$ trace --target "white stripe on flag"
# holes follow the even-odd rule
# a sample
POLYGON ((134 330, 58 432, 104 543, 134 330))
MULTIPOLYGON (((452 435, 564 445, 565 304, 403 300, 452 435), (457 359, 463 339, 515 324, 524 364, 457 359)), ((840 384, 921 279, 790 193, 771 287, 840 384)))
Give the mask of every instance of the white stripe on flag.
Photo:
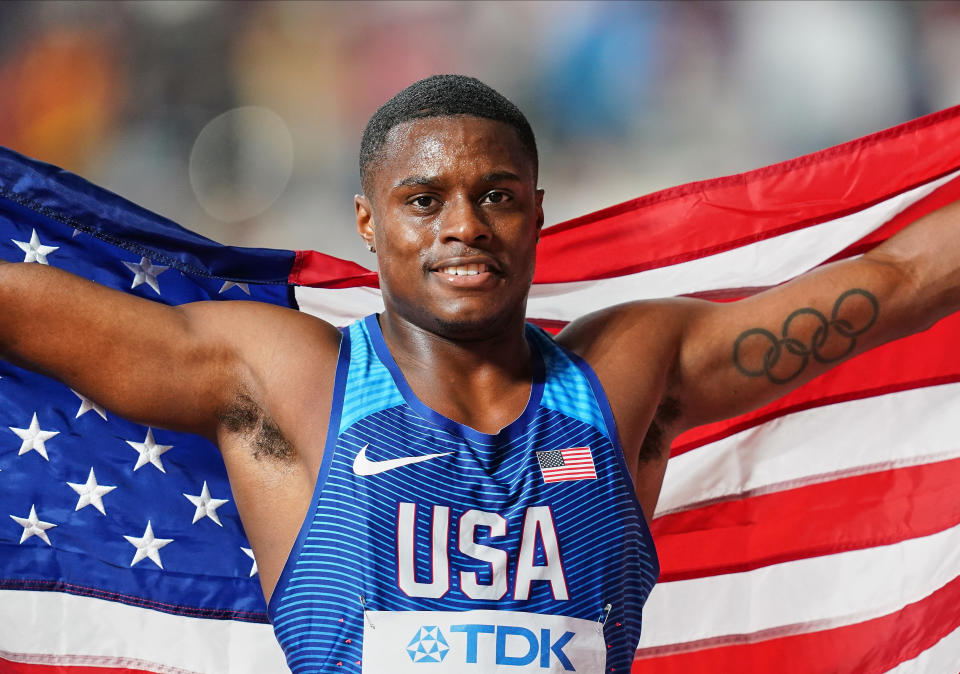
POLYGON ((313 288, 297 286, 295 290, 296 301, 301 311, 313 315, 339 327, 344 326, 367 315, 383 311, 384 306, 380 290, 376 288, 362 287, 354 287, 339 289, 313 288))
POLYGON ((52 664, 115 667, 137 665, 122 662, 126 659, 138 660, 140 667, 158 672, 169 671, 202 672, 206 674, 256 674, 289 672, 282 652, 269 624, 184 617, 99 599, 54 592, 0 590, 0 653, 15 661, 52 664), (42 616, 35 620, 24 620, 25 616, 42 616))
POLYGON ((960 383, 903 391, 804 410, 743 431, 672 458, 668 463, 662 494, 657 507, 657 516, 699 505, 740 495, 767 492, 835 478, 897 467, 930 463, 960 456, 960 439, 957 434, 957 421, 960 417, 960 383))
POLYGON ((929 595, 960 574, 960 525, 929 536, 911 539, 894 544, 810 558, 768 566, 746 572, 656 584, 645 607, 640 649, 727 636, 742 636, 789 626, 801 633, 809 623, 811 630, 851 624, 888 614, 929 595), (928 564, 931 559, 939 560, 936 565, 928 564))

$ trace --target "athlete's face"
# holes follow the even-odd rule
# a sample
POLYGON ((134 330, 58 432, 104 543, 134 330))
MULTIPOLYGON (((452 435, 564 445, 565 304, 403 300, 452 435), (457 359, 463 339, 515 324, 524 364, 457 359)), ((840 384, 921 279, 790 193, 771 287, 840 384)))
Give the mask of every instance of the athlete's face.
POLYGON ((460 339, 480 338, 494 335, 523 318, 527 294, 533 277, 536 241, 543 222, 542 191, 536 189, 535 169, 512 126, 499 122, 470 116, 428 118, 404 123, 390 130, 382 157, 367 179, 367 195, 355 198, 359 233, 377 249, 381 285, 387 312, 437 334, 460 339))

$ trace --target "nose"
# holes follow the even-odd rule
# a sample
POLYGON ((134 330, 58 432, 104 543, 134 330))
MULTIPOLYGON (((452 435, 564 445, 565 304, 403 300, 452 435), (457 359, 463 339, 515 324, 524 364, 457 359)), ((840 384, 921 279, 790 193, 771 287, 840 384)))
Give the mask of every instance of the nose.
POLYGON ((489 225, 485 220, 477 205, 472 203, 470 199, 457 199, 448 205, 448 208, 439 231, 440 240, 446 243, 458 241, 467 244, 472 244, 487 241, 491 238, 491 230, 489 225))

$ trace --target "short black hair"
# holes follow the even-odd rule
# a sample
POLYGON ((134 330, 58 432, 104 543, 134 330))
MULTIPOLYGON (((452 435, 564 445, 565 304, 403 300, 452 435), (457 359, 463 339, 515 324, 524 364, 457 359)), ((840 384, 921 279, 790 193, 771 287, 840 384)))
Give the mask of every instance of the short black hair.
POLYGON ((443 74, 432 76, 413 83, 397 94, 377 110, 367 123, 362 138, 359 161, 361 181, 366 190, 366 179, 370 167, 382 150, 390 130, 401 123, 422 118, 468 115, 503 122, 513 127, 533 164, 535 180, 538 172, 538 157, 534 133, 528 121, 518 107, 497 91, 475 78, 456 74, 443 74))

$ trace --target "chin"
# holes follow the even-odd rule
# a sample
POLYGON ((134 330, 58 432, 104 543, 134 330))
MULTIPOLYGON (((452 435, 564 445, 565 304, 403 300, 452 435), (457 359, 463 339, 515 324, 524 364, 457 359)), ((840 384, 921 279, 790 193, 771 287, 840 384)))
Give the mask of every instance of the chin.
POLYGON ((464 341, 481 340, 498 334, 503 331, 491 327, 490 321, 449 318, 435 318, 435 332, 439 335, 453 340, 464 341))
POLYGON ((485 339, 501 335, 510 330, 513 325, 518 322, 522 324, 524 315, 522 306, 519 311, 515 307, 502 307, 495 311, 477 312, 466 310, 439 313, 429 317, 436 333, 447 338, 464 341, 485 339))

